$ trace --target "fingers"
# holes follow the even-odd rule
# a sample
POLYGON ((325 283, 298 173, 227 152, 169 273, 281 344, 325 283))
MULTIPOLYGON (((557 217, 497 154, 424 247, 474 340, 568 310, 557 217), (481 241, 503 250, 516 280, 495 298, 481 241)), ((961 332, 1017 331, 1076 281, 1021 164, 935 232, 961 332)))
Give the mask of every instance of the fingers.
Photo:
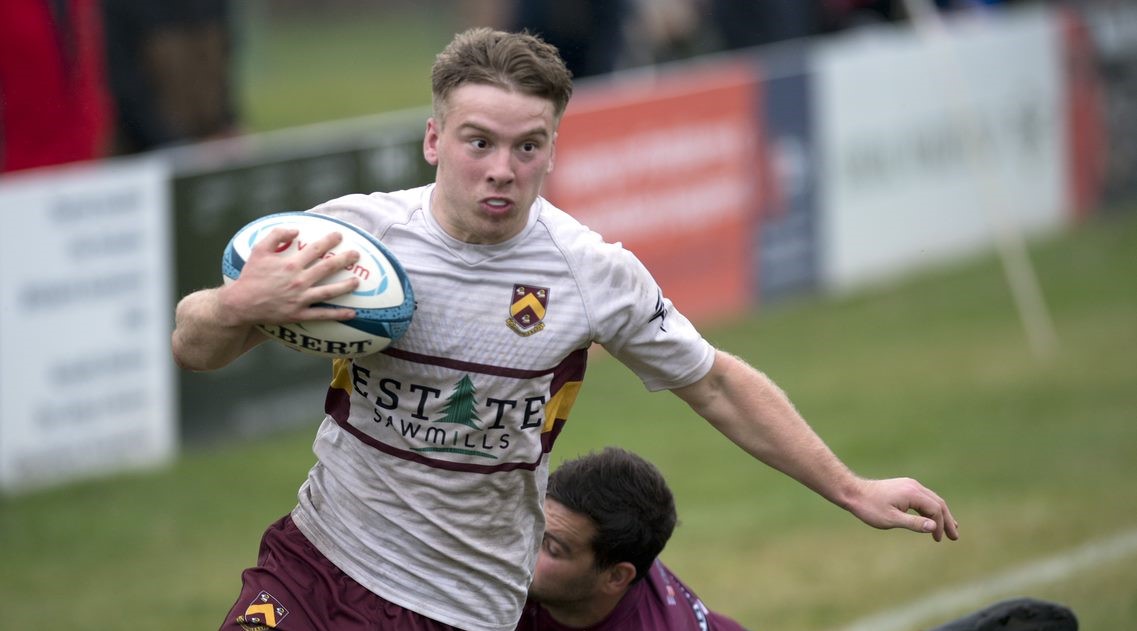
POLYGON ((934 509, 932 513, 926 516, 935 520, 935 527, 933 536, 936 542, 941 541, 945 534, 950 540, 958 540, 959 536, 958 527, 958 522, 954 519, 946 502, 932 490, 923 487, 924 493, 930 497, 934 509))
POLYGON ((337 320, 341 321, 355 319, 355 310, 348 308, 338 308, 318 306, 308 308, 299 312, 295 319, 296 321, 337 320))
POLYGON ((256 244, 238 281, 247 300, 249 321, 281 323, 311 320, 347 320, 355 317, 355 311, 349 308, 313 307, 355 290, 361 281, 354 274, 341 272, 352 269, 361 256, 356 250, 334 251, 343 241, 343 235, 338 232, 330 233, 315 241, 304 243, 296 241, 299 231, 295 229, 275 228, 256 244))
MULTIPOLYGON (((333 249, 343 241, 343 235, 339 232, 332 232, 311 243, 295 243, 296 254, 292 254, 299 269, 321 268, 326 271, 337 269, 336 263, 349 264, 345 257, 354 251, 339 252, 329 256, 333 249)), ((253 252, 260 254, 280 254, 293 247, 293 242, 299 234, 299 229, 278 228, 274 229, 254 246, 253 252)), ((353 263, 359 258, 355 252, 355 258, 349 262, 353 263)))
POLYGON ((917 531, 931 533, 934 540, 938 542, 942 540, 944 532, 943 509, 931 496, 920 493, 910 505, 919 514, 910 516, 912 521, 918 523, 917 531))
POLYGON ((931 534, 936 542, 942 541, 945 534, 952 540, 958 539, 958 524, 952 515, 945 501, 934 492, 913 481, 917 488, 912 494, 909 503, 909 508, 916 511, 918 515, 907 514, 910 529, 931 534))
MULTIPOLYGON (((340 271, 346 269, 350 269, 359 259, 359 253, 353 249, 333 254, 332 249, 343 239, 336 232, 337 239, 329 240, 329 235, 300 252, 304 255, 300 260, 305 269, 302 275, 305 283, 314 285, 340 271)), ((354 289, 358 284, 358 279, 353 278, 324 286, 336 286, 340 290, 323 297, 325 299, 345 293, 354 289)))
POLYGON ((895 525, 918 533, 930 533, 935 541, 941 541, 944 533, 944 525, 942 519, 942 513, 919 501, 911 501, 896 507, 895 525), (914 510, 916 514, 908 511, 914 510))
POLYGON ((304 267, 308 267, 318 260, 324 257, 343 241, 343 235, 339 232, 332 232, 322 237, 318 240, 310 244, 299 244, 298 250, 299 260, 304 267))
POLYGON ((931 534, 936 542, 942 541, 944 537, 954 540, 959 539, 959 527, 946 502, 937 494, 910 477, 865 481, 864 488, 866 503, 854 512, 870 525, 879 528, 904 528, 915 532, 931 534))
MULTIPOLYGON (((343 235, 339 232, 332 232, 311 243, 295 243, 295 252, 289 255, 293 260, 285 265, 290 269, 297 270, 296 279, 298 284, 305 287, 316 287, 318 283, 339 271, 353 266, 359 259, 359 253, 353 249, 334 253, 334 248, 343 242, 343 235)), ((262 253, 283 253, 293 247, 293 242, 299 231, 295 229, 276 228, 257 244, 262 253)), ((320 286, 320 290, 312 293, 310 302, 319 302, 354 290, 358 285, 358 280, 353 278, 320 286)))
MULTIPOLYGON (((314 287, 307 292, 305 301, 308 305, 313 305, 326 302, 336 297, 353 291, 359 285, 359 279, 353 276, 343 281, 314 287)), ((311 306, 299 312, 296 317, 298 321, 317 320, 349 320, 355 317, 355 310, 350 308, 325 306, 311 306)))
MULTIPOLYGON (((320 283, 342 270, 351 268, 359 259, 359 252, 352 250, 329 255, 323 246, 339 244, 339 239, 328 241, 322 238, 320 247, 315 249, 323 259, 304 270, 302 275, 304 284, 309 286, 301 301, 308 306, 326 302, 334 298, 354 291, 360 283, 358 276, 350 275, 345 279, 332 282, 320 283)), ((324 306, 310 307, 297 314, 299 320, 347 320, 355 317, 355 310, 348 308, 337 308, 324 306)))
POLYGON ((943 505, 944 515, 944 522, 945 532, 949 539, 954 540, 959 540, 959 525, 957 520, 955 520, 945 502, 943 505))
POLYGON ((252 253, 261 253, 265 254, 283 252, 299 234, 299 229, 278 228, 273 229, 268 235, 256 243, 252 249, 252 253))

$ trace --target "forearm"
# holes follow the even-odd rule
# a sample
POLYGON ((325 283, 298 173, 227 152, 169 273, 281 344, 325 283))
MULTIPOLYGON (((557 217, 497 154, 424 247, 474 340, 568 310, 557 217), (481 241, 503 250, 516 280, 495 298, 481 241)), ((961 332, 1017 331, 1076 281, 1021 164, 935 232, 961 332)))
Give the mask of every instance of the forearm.
POLYGON ((342 241, 342 234, 334 231, 292 254, 278 256, 279 251, 298 235, 297 229, 276 228, 254 246, 237 280, 216 288, 198 291, 187 296, 177 305, 172 343, 173 354, 179 366, 191 370, 211 370, 227 365, 252 347, 267 339, 254 325, 261 323, 305 322, 311 320, 346 320, 355 316, 354 309, 325 307, 320 304, 331 298, 354 290, 360 281, 354 275, 345 280, 320 284, 324 279, 358 260, 359 253, 351 249, 334 255, 328 253, 342 241))
POLYGON ((250 323, 241 321, 228 312, 222 302, 221 288, 202 290, 188 295, 178 303, 175 315, 175 329, 172 335, 172 350, 176 363, 184 369, 200 371, 224 367, 265 338, 250 323))
POLYGON ((691 407, 731 440, 764 463, 790 476, 873 527, 882 528, 903 527, 917 532, 930 533, 937 542, 945 535, 951 539, 959 538, 958 525, 946 503, 934 492, 911 478, 870 480, 858 477, 832 452, 799 414, 782 390, 767 377, 741 360, 720 351, 711 372, 695 384, 675 390, 691 407))
POLYGON ((837 505, 849 510, 863 482, 840 460, 805 421, 782 390, 765 375, 734 356, 719 351, 713 371, 699 383, 676 391, 691 407, 734 443, 764 463, 788 475, 837 505))

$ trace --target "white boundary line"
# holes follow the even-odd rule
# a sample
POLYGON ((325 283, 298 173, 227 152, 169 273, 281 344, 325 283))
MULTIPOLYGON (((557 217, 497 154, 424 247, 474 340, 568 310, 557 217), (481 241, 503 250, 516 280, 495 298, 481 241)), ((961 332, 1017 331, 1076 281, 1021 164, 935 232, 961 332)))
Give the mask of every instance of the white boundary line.
MULTIPOLYGON (((1028 564, 979 581, 936 593, 903 606, 874 615, 842 628, 841 631, 911 631, 922 628, 921 624, 936 616, 951 615, 963 609, 990 601, 993 597, 1006 596, 1041 584, 1059 581, 1077 573, 1122 560, 1137 553, 1137 528, 1109 538, 1093 541, 1078 548, 1028 564)), ((941 624, 947 621, 940 621, 933 624, 941 624)))

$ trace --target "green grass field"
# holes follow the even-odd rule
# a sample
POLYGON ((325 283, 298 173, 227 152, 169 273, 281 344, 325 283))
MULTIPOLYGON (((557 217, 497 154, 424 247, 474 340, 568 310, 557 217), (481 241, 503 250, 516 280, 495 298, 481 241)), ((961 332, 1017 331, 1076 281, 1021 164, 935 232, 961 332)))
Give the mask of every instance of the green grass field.
MULTIPOLYGON (((872 530, 788 479, 751 460, 665 393, 648 394, 626 368, 599 354, 592 362, 585 388, 556 450, 555 462, 610 443, 630 447, 662 467, 677 494, 682 522, 664 557, 710 604, 757 630, 798 631, 836 629, 871 614, 1137 528, 1137 244, 1137 207, 1087 223, 1067 238, 1032 245, 1033 256, 1057 327, 1059 352, 1045 361, 1031 355, 997 263, 992 257, 913 278, 901 285, 838 300, 814 300, 763 311, 758 316, 708 329, 711 340, 742 355, 775 377, 838 454, 865 476, 915 476, 945 496, 961 523, 962 540, 942 543, 909 532, 872 530)), ((235 597, 241 569, 253 563, 264 526, 288 510, 312 458, 308 431, 186 455, 168 470, 85 483, 26 496, 0 499, 0 629, 193 630, 215 628, 235 597)), ((1129 556, 1024 590, 1028 594, 1073 605, 1086 629, 1137 629, 1137 562, 1129 556)))

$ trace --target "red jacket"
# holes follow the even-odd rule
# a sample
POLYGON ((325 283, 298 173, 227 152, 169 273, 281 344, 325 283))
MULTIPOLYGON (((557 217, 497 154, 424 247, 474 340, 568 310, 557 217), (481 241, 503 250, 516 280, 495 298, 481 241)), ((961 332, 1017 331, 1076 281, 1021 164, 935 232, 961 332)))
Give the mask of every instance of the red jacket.
POLYGON ((111 103, 105 76, 105 52, 99 0, 0 0, 0 172, 92 159, 106 155, 112 127, 111 103))

